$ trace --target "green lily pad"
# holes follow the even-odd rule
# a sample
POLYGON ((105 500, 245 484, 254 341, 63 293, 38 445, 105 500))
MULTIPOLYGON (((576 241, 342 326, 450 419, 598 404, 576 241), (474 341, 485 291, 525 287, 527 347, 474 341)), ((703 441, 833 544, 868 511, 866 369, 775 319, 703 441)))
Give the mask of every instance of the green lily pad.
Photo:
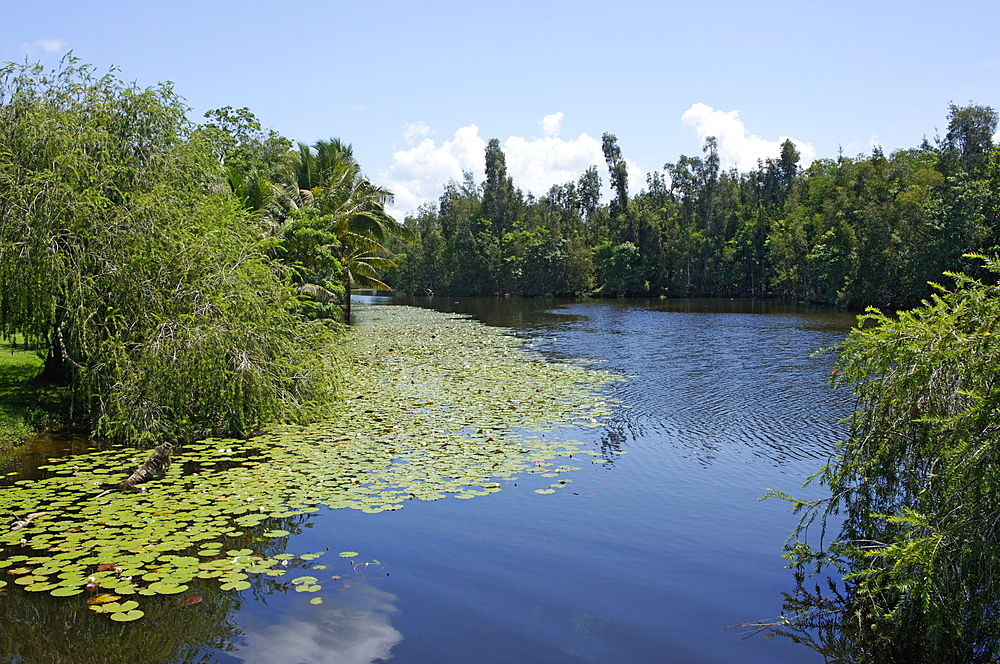
POLYGON ((220 586, 222 590, 234 590, 239 591, 244 590, 250 588, 252 584, 247 581, 234 581, 225 583, 220 586))
POLYGON ((119 622, 127 622, 137 620, 145 615, 143 611, 138 609, 132 609, 132 610, 114 613, 111 614, 110 619, 119 622))
MULTIPOLYGON (((611 411, 599 393, 614 377, 578 366, 544 362, 522 350, 522 342, 501 329, 434 312, 404 307, 386 307, 364 311, 366 330, 346 338, 343 357, 363 363, 364 371, 346 372, 343 401, 324 422, 309 427, 282 425, 252 440, 212 439, 183 446, 163 481, 157 480, 142 494, 113 493, 94 499, 120 472, 141 462, 145 454, 129 448, 96 449, 46 463, 52 475, 42 480, 18 480, 16 491, 0 492, 0 513, 48 512, 21 531, 0 533, 0 567, 14 574, 9 580, 30 588, 42 588, 58 575, 59 583, 49 594, 78 594, 91 575, 102 588, 121 594, 175 594, 194 578, 220 578, 221 585, 247 582, 231 573, 280 576, 298 563, 294 552, 263 556, 244 545, 287 536, 322 507, 376 512, 399 509, 410 500, 471 499, 500 489, 523 473, 561 474, 576 469, 557 460, 578 453, 595 454, 570 439, 560 424, 582 426, 603 421, 611 411), (3 555, 4 545, 18 546, 22 538, 47 553, 3 555), (112 564, 117 569, 94 572, 99 566, 112 564), (377 406, 367 396, 380 394, 377 406)), ((346 550, 341 557, 358 558, 360 553, 346 550)), ((301 562, 314 560, 317 554, 303 554, 301 562)), ((319 586, 301 581, 296 588, 319 586)))
POLYGON ((262 535, 265 537, 281 537, 286 536, 290 534, 288 530, 274 529, 276 530, 271 530, 263 533, 262 535))
POLYGON ((183 592, 188 589, 188 585, 173 583, 160 582, 151 584, 147 589, 156 594, 175 594, 183 592))
POLYGON ((24 587, 27 592, 48 592, 58 588, 58 584, 47 582, 43 583, 35 583, 24 587))

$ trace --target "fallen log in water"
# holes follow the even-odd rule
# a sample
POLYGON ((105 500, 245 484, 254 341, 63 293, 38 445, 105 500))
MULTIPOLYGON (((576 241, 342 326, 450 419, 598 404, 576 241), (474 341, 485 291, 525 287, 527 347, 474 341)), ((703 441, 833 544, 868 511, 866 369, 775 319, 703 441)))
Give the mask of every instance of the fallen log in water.
POLYGON ((98 498, 114 491, 131 492, 144 490, 137 485, 158 477, 163 477, 169 468, 171 463, 172 444, 165 442, 155 448, 149 458, 144 462, 127 478, 115 487, 98 494, 98 498))

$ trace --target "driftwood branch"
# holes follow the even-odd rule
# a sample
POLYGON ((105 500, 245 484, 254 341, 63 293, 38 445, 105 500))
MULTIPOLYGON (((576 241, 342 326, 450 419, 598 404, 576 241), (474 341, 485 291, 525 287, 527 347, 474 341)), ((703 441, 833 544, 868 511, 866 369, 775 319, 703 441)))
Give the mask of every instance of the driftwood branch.
POLYGON ((46 515, 48 512, 37 512, 21 517, 11 512, 10 516, 14 518, 6 524, 10 527, 11 532, 19 530, 30 524, 33 519, 46 515))
POLYGON ((126 479, 116 488, 120 491, 138 491, 137 485, 155 478, 164 476, 170 466, 173 447, 171 443, 163 443, 156 447, 148 459, 143 463, 126 479))
POLYGON ((172 443, 163 443, 155 448, 148 459, 144 462, 127 478, 119 484, 98 494, 96 499, 115 491, 128 492, 136 492, 144 490, 144 488, 135 486, 158 477, 163 477, 169 468, 171 463, 172 443))

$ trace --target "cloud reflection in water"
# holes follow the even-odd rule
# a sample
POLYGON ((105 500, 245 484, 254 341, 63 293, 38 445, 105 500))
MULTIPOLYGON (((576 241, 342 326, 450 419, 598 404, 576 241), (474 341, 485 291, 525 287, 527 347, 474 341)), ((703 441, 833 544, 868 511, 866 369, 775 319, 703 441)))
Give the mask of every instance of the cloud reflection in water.
POLYGON ((396 596, 366 584, 349 585, 340 593, 323 593, 324 604, 307 605, 299 616, 289 616, 281 623, 245 624, 245 643, 236 654, 247 664, 365 664, 390 658, 392 648, 402 640, 402 634, 390 624, 391 616, 399 610, 395 607, 396 596))

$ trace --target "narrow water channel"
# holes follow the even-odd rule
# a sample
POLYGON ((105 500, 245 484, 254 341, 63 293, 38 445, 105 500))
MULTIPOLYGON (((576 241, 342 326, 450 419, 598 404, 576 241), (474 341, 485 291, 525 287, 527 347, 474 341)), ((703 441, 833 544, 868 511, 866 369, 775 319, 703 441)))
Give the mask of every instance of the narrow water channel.
MULTIPOLYGON (((594 662, 619 664, 664 662, 766 664, 821 662, 818 654, 781 639, 744 638, 739 623, 775 617, 792 580, 779 554, 795 520, 785 503, 758 500, 770 487, 801 496, 800 484, 822 464, 844 432, 838 422, 850 411, 850 396, 827 387, 833 356, 811 354, 842 339, 855 319, 852 315, 808 308, 738 301, 579 301, 480 299, 393 300, 362 297, 356 313, 363 322, 373 307, 415 305, 475 318, 486 324, 507 328, 543 357, 563 361, 584 361, 628 379, 607 389, 614 414, 594 428, 565 430, 599 455, 571 474, 569 487, 552 493, 537 493, 551 481, 527 474, 498 492, 465 500, 409 501, 403 509, 372 514, 350 509, 324 509, 291 523, 288 548, 298 551, 355 551, 365 565, 330 564, 338 582, 324 587, 319 604, 288 588, 262 587, 212 598, 175 619, 175 631, 144 634, 136 661, 235 664, 364 664, 387 659, 401 664, 594 662)), ((17 624, 17 639, 37 639, 40 644, 78 638, 57 626, 85 624, 56 597, 3 610, 8 625, 17 624)), ((94 656, 57 661, 112 661, 143 627, 141 622, 107 627, 94 644, 94 656)), ((41 646, 33 652, 61 652, 41 646)), ((21 656, 9 662, 37 661, 21 656)))

